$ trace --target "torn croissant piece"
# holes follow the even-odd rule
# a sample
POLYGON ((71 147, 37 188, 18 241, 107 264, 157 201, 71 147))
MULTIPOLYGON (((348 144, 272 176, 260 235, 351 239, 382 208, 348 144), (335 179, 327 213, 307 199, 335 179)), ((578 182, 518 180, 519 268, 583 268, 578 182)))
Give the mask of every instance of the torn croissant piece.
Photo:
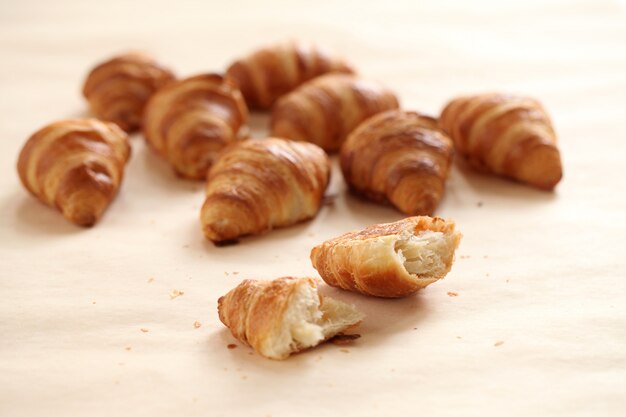
POLYGON ((315 143, 328 152, 338 151, 348 134, 363 121, 373 115, 384 111, 399 108, 399 103, 395 95, 388 89, 377 83, 361 79, 353 75, 339 74, 329 74, 311 80, 277 101, 272 110, 271 121, 272 136, 315 143))
POLYGON ((218 74, 204 74, 173 82, 158 91, 149 101, 145 110, 143 128, 144 135, 148 143, 160 154, 166 158, 180 176, 191 179, 205 179, 208 170, 221 150, 229 144, 246 136, 248 131, 244 124, 248 116, 248 111, 240 91, 218 74))
POLYGON ((494 93, 460 97, 448 103, 441 114, 440 123, 442 127, 454 141, 457 152, 467 160, 470 166, 476 169, 512 178, 542 189, 552 190, 562 177, 562 165, 555 132, 548 115, 540 103, 533 98, 494 93))
POLYGON ((22 183, 32 194, 45 204, 57 208, 70 222, 83 226, 93 226, 116 195, 122 180, 125 165, 130 155, 130 147, 126 133, 115 124, 92 119, 69 119, 52 123, 33 134, 25 144, 19 156, 17 168, 22 183))
POLYGON ((113 122, 129 133, 140 128, 145 105, 154 92, 174 79, 174 74, 148 55, 140 53, 128 53, 111 59, 98 65, 89 72, 83 87, 83 95, 88 101, 93 114, 101 119, 113 122))
POLYGON ((328 184, 330 173, 329 159, 323 150, 313 144, 297 142, 274 138, 245 140, 227 149, 209 171, 206 192, 206 199, 201 210, 201 222, 205 236, 215 242, 227 241, 246 235, 263 233, 273 228, 290 225, 314 217, 320 208, 325 190, 328 184))
POLYGON ((311 260, 314 267, 328 285, 368 295, 383 297, 401 297, 409 295, 444 277, 450 271, 454 258, 454 254, 462 235, 455 230, 455 225, 453 221, 435 217, 419 216, 404 219, 393 223, 372 225, 361 231, 348 233, 318 245, 311 251, 311 260))
POLYGON ((264 47, 245 57, 234 62, 227 70, 227 77, 232 80, 240 87, 249 107, 257 109, 269 109, 276 99, 292 90, 301 84, 320 75, 333 72, 352 73, 352 69, 342 60, 335 57, 325 49, 319 46, 304 42, 286 42, 264 47))
POLYGON ((451 139, 439 129, 436 119, 418 113, 398 110, 391 110, 373 116, 362 123, 350 134, 341 149, 341 166, 344 177, 353 190, 376 202, 390 202, 403 213, 410 215, 429 215, 433 213, 442 197, 453 155, 453 144, 451 139))
POLYGON ((246 280, 218 300, 218 311, 220 320, 230 329, 234 337, 250 346, 262 356, 272 359, 284 359, 293 353, 313 347, 354 326, 361 322, 364 316, 352 305, 318 294, 316 281, 310 278, 301 278, 286 277, 268 281, 246 280))

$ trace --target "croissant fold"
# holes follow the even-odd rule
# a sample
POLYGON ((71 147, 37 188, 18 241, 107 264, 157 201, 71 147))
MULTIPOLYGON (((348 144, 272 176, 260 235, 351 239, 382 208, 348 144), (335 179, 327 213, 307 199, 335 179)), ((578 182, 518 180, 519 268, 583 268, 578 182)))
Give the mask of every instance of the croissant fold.
POLYGON ((453 145, 451 139, 439 129, 436 119, 417 113, 398 110, 391 110, 373 116, 362 123, 350 134, 341 149, 340 160, 344 178, 353 190, 376 202, 390 202, 403 213, 410 215, 428 215, 433 213, 442 197, 453 155, 453 145))
POLYGON ((450 271, 454 258, 454 253, 462 236, 455 229, 455 222, 435 217, 419 216, 407 218, 393 223, 372 225, 361 231, 351 232, 325 242, 313 248, 311 252, 311 259, 313 266, 328 285, 368 295, 383 297, 402 297, 413 293, 444 277, 450 271))
POLYGON ((441 126, 453 138, 457 152, 468 161, 469 165, 479 170, 509 177, 542 189, 553 189, 562 177, 562 166, 555 133, 548 115, 539 102, 532 98, 494 93, 460 97, 448 103, 441 114, 440 121, 441 126))
POLYGON ((316 282, 310 278, 299 278, 285 277, 269 281, 245 280, 232 290, 218 300, 218 312, 220 320, 230 329, 234 337, 250 346, 262 356, 273 359, 285 359, 291 354, 315 346, 362 321, 364 316, 353 306, 318 294, 316 282))
POLYGON ((247 130, 244 125, 248 116, 247 108, 239 90, 220 76, 215 74, 204 74, 173 82, 159 90, 149 101, 145 110, 143 126, 144 135, 148 143, 160 154, 166 158, 180 176, 191 179, 205 179, 208 170, 221 150, 231 143, 247 135, 247 130))
POLYGON ((329 159, 322 149, 312 144, 296 142, 274 138, 243 140, 227 149, 213 166, 208 175, 205 201, 201 211, 201 222, 205 236, 215 242, 231 240, 241 236, 262 233, 276 227, 287 226, 314 217, 320 208, 324 192, 328 184, 330 173, 329 159))
POLYGON ((285 42, 262 48, 247 56, 234 62, 227 70, 227 77, 235 82, 242 91, 249 108, 264 109, 270 108, 277 98, 292 90, 304 82, 323 74, 333 72, 353 73, 352 69, 342 60, 337 58, 320 46, 304 42, 285 42))
POLYGON ((129 133, 140 127, 145 106, 148 100, 154 92, 175 78, 173 73, 148 55, 140 53, 128 53, 111 59, 98 65, 89 72, 83 87, 83 95, 88 101, 94 115, 101 119, 113 122, 129 133))
POLYGON ((338 151, 348 134, 360 123, 374 114, 400 107, 397 98, 391 91, 377 83, 364 80, 352 75, 340 74, 328 74, 311 80, 278 100, 272 109, 271 120, 271 130, 273 136, 315 143, 328 152, 338 151))
POLYGON ((58 209, 70 222, 83 226, 90 226, 96 223, 115 196, 123 179, 124 167, 131 153, 127 135, 115 124, 92 119, 69 119, 59 121, 46 126, 35 133, 29 138, 20 153, 17 168, 20 179, 27 190, 44 203, 58 209))

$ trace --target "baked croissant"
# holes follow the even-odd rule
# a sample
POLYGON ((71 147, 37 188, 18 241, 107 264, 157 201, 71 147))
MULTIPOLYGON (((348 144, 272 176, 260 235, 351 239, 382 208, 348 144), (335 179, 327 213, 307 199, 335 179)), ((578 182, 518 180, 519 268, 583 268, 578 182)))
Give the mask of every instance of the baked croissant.
POLYGON ((111 59, 98 65, 89 72, 83 87, 83 94, 88 101, 92 111, 98 118, 116 123, 123 129, 128 132, 134 131, 140 127, 145 104, 154 92, 175 78, 173 73, 146 54, 136 53, 128 53, 111 59))
POLYGON ((348 233, 325 242, 313 248, 311 252, 311 259, 313 266, 328 285, 368 295, 383 297, 402 297, 413 293, 444 277, 450 271, 454 258, 454 254, 462 235, 455 230, 454 221, 435 217, 420 216, 407 218, 396 222, 370 226, 361 231, 348 233))
POLYGON ((39 130, 29 138, 20 153, 17 168, 20 179, 27 190, 44 203, 57 208, 70 222, 83 226, 91 226, 96 223, 115 196, 121 183, 125 165, 130 155, 130 147, 126 133, 115 124, 92 119, 68 119, 53 123, 39 130))
POLYGON ((353 190, 377 202, 390 202, 402 212, 409 215, 432 214, 441 200, 453 155, 453 141, 439 129, 436 119, 418 113, 398 110, 391 110, 373 116, 362 123, 350 134, 341 149, 340 160, 344 178, 353 190))
POLYGON ((247 129, 244 124, 248 116, 248 111, 240 91, 218 74, 204 74, 173 82, 158 91, 149 101, 145 110, 143 128, 145 138, 154 149, 169 161, 176 173, 183 177, 191 179, 205 179, 208 170, 221 150, 227 145, 247 135, 247 129))
POLYGON ((354 306, 318 294, 316 281, 310 278, 283 277, 272 281, 245 280, 232 290, 218 300, 218 311, 220 320, 230 329, 234 337, 250 346, 262 356, 272 359, 285 359, 291 354, 317 345, 361 322, 364 317, 354 306))
POLYGON ((312 144, 295 142, 274 138, 245 140, 227 149, 210 170, 206 190, 206 199, 201 210, 201 222, 205 236, 215 242, 232 240, 244 235, 259 234, 276 227, 287 226, 314 217, 320 208, 324 192, 328 184, 330 173, 329 159, 322 149, 312 144))
POLYGON ((487 172, 509 177, 542 189, 553 189, 562 177, 562 166, 555 133, 548 115, 539 102, 531 98, 504 94, 491 93, 457 98, 448 103, 441 114, 440 123, 443 128, 451 137, 459 154, 465 158, 472 167, 487 172))
POLYGON ((304 82, 323 74, 333 72, 353 73, 353 70, 343 61, 335 57, 325 49, 313 44, 302 42, 287 42, 264 47, 245 57, 234 62, 227 70, 227 77, 232 79, 240 87, 249 107, 257 109, 269 109, 276 99, 292 90, 304 82))
POLYGON ((271 130, 273 136, 312 142, 329 152, 337 151, 349 133, 360 123, 374 114, 399 107, 398 99, 391 91, 377 83, 363 80, 353 75, 339 74, 329 74, 309 81, 277 101, 272 110, 271 119, 271 130))

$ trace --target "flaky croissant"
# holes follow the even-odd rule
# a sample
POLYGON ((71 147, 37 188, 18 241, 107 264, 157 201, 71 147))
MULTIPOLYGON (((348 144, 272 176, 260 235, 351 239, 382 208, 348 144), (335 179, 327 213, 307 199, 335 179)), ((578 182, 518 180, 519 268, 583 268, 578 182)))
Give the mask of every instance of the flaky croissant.
POLYGON ((315 346, 362 321, 364 316, 353 306, 318 294, 316 282, 310 278, 301 278, 285 277, 269 281, 245 280, 232 290, 218 300, 218 312, 220 320, 230 329, 234 337, 250 346, 262 356, 273 359, 285 359, 291 354, 315 346))
POLYGON ((313 248, 311 252, 311 259, 313 266, 328 285, 368 295, 383 297, 402 297, 413 293, 444 277, 450 271, 454 258, 454 253, 462 236, 455 229, 454 221, 433 217, 419 216, 407 218, 393 223, 372 225, 361 231, 348 233, 325 242, 313 248))
POLYGON ((330 74, 313 79, 278 100, 272 109, 271 120, 271 130, 273 136, 316 143, 329 153, 338 150, 348 134, 360 123, 374 114, 400 107, 397 98, 391 91, 377 83, 363 80, 353 75, 339 74, 330 74))
POLYGON ((457 152, 466 159, 471 166, 480 170, 506 176, 542 189, 553 189, 562 177, 562 166, 555 133, 548 115, 539 102, 532 98, 495 93, 458 97, 448 103, 441 114, 440 123, 442 127, 454 141, 457 152))
POLYGON ((333 72, 353 73, 352 69, 343 61, 335 57, 325 49, 313 44, 302 42, 286 42, 264 47, 245 57, 234 62, 227 70, 227 77, 233 80, 240 87, 249 107, 257 109, 269 109, 277 98, 287 93, 306 81, 323 74, 333 72))
POLYGON ((431 215, 441 200, 453 155, 453 141, 439 129, 436 119, 418 113, 398 110, 392 110, 373 116, 362 123, 350 134, 341 149, 340 160, 344 178, 353 190, 377 202, 390 202, 403 213, 410 215, 431 215))
POLYGON ((148 100, 154 92, 175 78, 173 73, 148 55, 139 53, 128 53, 111 59, 101 63, 91 70, 86 79, 83 88, 83 95, 88 101, 93 114, 98 118, 116 123, 124 130, 128 132, 134 131, 140 127, 145 106, 148 100))
POLYGON ((244 235, 259 234, 274 228, 293 224, 314 217, 320 208, 324 192, 328 184, 330 173, 330 164, 327 156, 322 149, 312 144, 297 142, 274 138, 243 140, 225 151, 209 171, 206 192, 206 199, 202 208, 200 218, 205 237, 215 242, 232 240, 244 235))
POLYGON ((20 153, 17 168, 22 183, 33 195, 46 204, 57 208, 69 221, 82 226, 90 226, 96 223, 115 196, 121 183, 125 165, 130 155, 130 147, 127 135, 115 124, 92 119, 69 119, 53 123, 39 130, 29 138, 20 153))
POLYGON ((209 168, 221 150, 227 145, 239 139, 247 134, 246 122, 248 115, 247 108, 239 90, 218 74, 204 74, 173 82, 164 87, 154 94, 146 106, 143 124, 144 135, 149 144, 168 160, 180 176, 191 179, 204 179, 209 168))

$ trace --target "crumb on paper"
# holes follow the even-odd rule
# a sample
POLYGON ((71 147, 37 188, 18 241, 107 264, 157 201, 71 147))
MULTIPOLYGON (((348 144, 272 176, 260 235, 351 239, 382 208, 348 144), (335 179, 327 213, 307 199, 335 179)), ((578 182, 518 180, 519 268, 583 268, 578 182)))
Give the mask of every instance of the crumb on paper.
POLYGON ((179 290, 177 289, 173 289, 170 293, 170 299, 174 299, 183 295, 184 295, 184 291, 179 290))
POLYGON ((217 242, 213 242, 216 247, 222 247, 231 246, 235 245, 239 243, 239 240, 237 239, 232 239, 230 240, 226 240, 217 242))
POLYGON ((251 351, 250 350, 247 354, 251 356, 254 355, 254 352, 251 351))
POLYGON ((504 341, 498 341, 494 343, 494 347, 496 347, 500 346, 504 344, 504 341))
POLYGON ((326 194, 328 195, 324 195, 322 201, 322 205, 329 206, 335 205, 334 204, 334 203, 337 197, 337 194, 326 194))
POLYGON ((448 296, 453 297, 457 297, 459 294, 457 292, 449 291, 447 293, 448 296))
POLYGON ((483 206, 483 202, 482 201, 478 201, 480 202, 477 202, 477 207, 479 207, 479 208, 483 206))
POLYGON ((149 329, 145 328, 140 328, 140 331, 144 333, 150 332, 149 331, 149 329))
POLYGON ((197 329, 201 327, 202 324, 200 323, 202 322, 196 321, 193 323, 193 327, 197 329))
POLYGON ((155 278, 151 277, 147 280, 147 283, 151 283, 155 281, 155 278))
POLYGON ((462 339, 462 337, 460 336, 456 336, 457 339, 462 339))
POLYGON ((395 369, 393 368, 390 369, 391 372, 395 372, 395 369))
POLYGON ((118 362, 118 366, 123 366, 126 364, 123 362, 118 362))
POLYGON ((191 246, 188 244, 184 245, 183 244, 183 248, 188 248, 191 246))
POLYGON ((486 259, 488 258, 488 255, 484 255, 483 258, 486 259))
POLYGON ((242 375, 241 378, 242 380, 246 380, 248 377, 246 375, 242 375))
POLYGON ((316 236, 315 235, 314 233, 308 233, 307 236, 312 237, 316 236))
POLYGON ((506 283, 509 283, 509 279, 506 279, 506 283))
POLYGON ((232 271, 232 275, 237 275, 240 273, 238 271, 234 271, 233 273, 232 271))
POLYGON ((225 273, 224 271, 225 276, 229 276, 229 273, 225 271, 225 273))
POLYGON ((340 333, 330 339, 330 342, 336 345, 348 345, 350 344, 357 339, 361 337, 361 335, 359 334, 344 334, 340 333))
POLYGON ((92 304, 96 304, 96 301, 92 301, 92 304))
POLYGON ((469 259, 470 257, 470 255, 460 255, 459 258, 462 259, 469 259))
POLYGON ((238 347, 238 345, 233 343, 229 344, 227 346, 228 349, 234 349, 238 347))
POLYGON ((350 350, 348 349, 343 348, 339 350, 342 352, 345 353, 350 353, 350 350))
POLYGON ((419 328, 415 327, 414 326, 413 330, 417 330, 419 328))
POLYGON ((491 275, 488 273, 486 273, 485 276, 488 277, 491 275))
POLYGON ((132 347, 131 346, 127 346, 126 345, 125 350, 128 351, 132 350, 132 347))

